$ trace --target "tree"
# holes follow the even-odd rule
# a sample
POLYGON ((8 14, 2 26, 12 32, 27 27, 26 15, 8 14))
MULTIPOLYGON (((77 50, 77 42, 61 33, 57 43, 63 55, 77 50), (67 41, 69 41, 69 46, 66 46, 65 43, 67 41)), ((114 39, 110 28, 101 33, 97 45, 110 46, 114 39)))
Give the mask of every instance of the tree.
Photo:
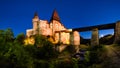
POLYGON ((9 28, 4 31, 4 35, 5 41, 9 42, 7 41, 13 41, 14 39, 14 35, 12 29, 9 28))
POLYGON ((1 59, 0 63, 0 67, 9 68, 29 68, 33 67, 33 59, 32 58, 27 51, 24 50, 24 47, 19 44, 11 42, 7 42, 6 44, 5 42, 5 46, 3 45, 0 46, 0 61, 1 59))
POLYGON ((5 31, 4 30, 0 30, 0 43, 3 44, 4 44, 5 41, 4 34, 5 31))
POLYGON ((54 43, 53 45, 46 37, 40 35, 36 35, 35 38, 35 45, 37 48, 36 57, 39 59, 48 59, 56 57, 58 52, 52 47, 54 47, 54 43))
POLYGON ((24 33, 21 33, 16 37, 15 42, 20 44, 24 44, 24 41, 25 37, 24 33))

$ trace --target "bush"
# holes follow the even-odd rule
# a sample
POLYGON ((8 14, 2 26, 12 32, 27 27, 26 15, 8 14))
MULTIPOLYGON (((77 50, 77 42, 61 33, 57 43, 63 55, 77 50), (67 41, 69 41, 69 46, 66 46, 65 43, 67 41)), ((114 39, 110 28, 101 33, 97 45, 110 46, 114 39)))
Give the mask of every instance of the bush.
MULTIPOLYGON (((103 45, 98 45, 100 46, 96 46, 89 48, 88 55, 85 57, 87 57, 86 60, 88 60, 88 66, 97 65, 95 64, 101 64, 104 59, 103 57, 103 53, 104 53, 106 49, 105 48, 103 45)), ((98 65, 98 66, 99 66, 100 65, 98 65)))
POLYGON ((22 68, 20 67, 25 68, 23 67, 29 68, 33 66, 32 56, 31 58, 29 55, 24 49, 21 45, 10 43, 6 43, 6 45, 1 45, 0 48, 4 48, 2 50, 0 49, 1 50, 0 53, 0 60, 3 60, 1 61, 0 62, 0 63, 5 62, 1 65, 4 67, 8 66, 6 67, 12 67, 17 68, 15 67, 20 68, 22 68))
POLYGON ((35 45, 37 48, 36 57, 39 59, 47 59, 45 60, 57 57, 58 53, 56 50, 55 48, 54 50, 54 46, 56 45, 54 45, 43 36, 39 35, 35 36, 35 45))

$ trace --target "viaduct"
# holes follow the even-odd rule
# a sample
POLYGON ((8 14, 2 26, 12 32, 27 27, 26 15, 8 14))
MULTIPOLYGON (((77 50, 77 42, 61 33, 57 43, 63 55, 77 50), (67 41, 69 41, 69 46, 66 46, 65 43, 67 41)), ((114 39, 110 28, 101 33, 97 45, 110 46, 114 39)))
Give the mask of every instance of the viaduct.
POLYGON ((95 45, 99 45, 99 32, 97 31, 101 30, 114 29, 114 34, 115 38, 113 43, 115 44, 119 44, 120 42, 120 21, 118 21, 115 23, 105 24, 93 26, 86 27, 78 28, 74 28, 71 30, 81 32, 88 31, 92 31, 91 45, 94 46, 95 45))

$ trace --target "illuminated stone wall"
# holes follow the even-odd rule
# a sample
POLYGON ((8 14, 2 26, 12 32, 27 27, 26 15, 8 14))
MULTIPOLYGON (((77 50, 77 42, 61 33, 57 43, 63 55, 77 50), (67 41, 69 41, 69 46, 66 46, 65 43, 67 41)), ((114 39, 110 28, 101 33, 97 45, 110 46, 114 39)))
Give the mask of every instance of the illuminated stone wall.
POLYGON ((55 33, 54 35, 55 43, 58 43, 60 38, 60 37, 59 33, 55 33))
POLYGON ((80 46, 79 48, 80 43, 80 39, 79 32, 75 31, 73 33, 73 39, 74 37, 73 44, 75 45, 75 49, 76 53, 80 51, 79 50, 80 46))
POLYGON ((50 22, 50 27, 52 30, 53 36, 56 30, 57 31, 65 30, 65 29, 59 21, 54 20, 50 22))
POLYGON ((32 19, 33 27, 33 35, 38 34, 38 28, 39 22, 39 18, 40 17, 36 16, 32 19))
MULTIPOLYGON (((40 34, 44 36, 49 36, 50 38, 55 44, 59 42, 65 44, 70 44, 70 32, 73 30, 69 30, 66 28, 64 26, 60 21, 60 19, 56 11, 55 10, 51 19, 49 23, 47 20, 40 20, 37 14, 35 14, 33 20, 32 18, 33 25, 33 29, 30 29, 26 30, 26 34, 28 38, 29 37, 32 35, 40 34)), ((74 45, 79 45, 80 43, 79 33, 76 31, 72 34, 74 35, 73 41, 74 39, 74 45)))
POLYGON ((54 20, 50 22, 50 27, 52 31, 53 37, 55 38, 55 42, 58 43, 59 42, 65 44, 69 44, 70 43, 69 40, 70 40, 69 35, 70 37, 69 33, 64 32, 60 32, 63 30, 67 30, 61 23, 61 22, 54 20))
POLYGON ((61 34, 61 38, 60 41, 64 44, 70 44, 70 33, 65 32, 61 32, 60 36, 61 34))
POLYGON ((27 37, 31 37, 29 36, 33 35, 33 29, 30 29, 26 30, 26 33, 27 37))
POLYGON ((73 33, 74 40, 72 41, 74 41, 74 45, 80 45, 80 39, 79 32, 75 31, 73 33))
POLYGON ((47 35, 52 36, 52 30, 50 28, 47 20, 40 20, 39 27, 39 34, 41 34, 45 36, 49 36, 47 35))
MULTIPOLYGON (((29 38, 31 35, 34 35, 38 33, 45 36, 49 36, 53 37, 55 43, 59 43, 58 42, 65 44, 70 44, 70 33, 71 29, 70 31, 67 29, 58 21, 53 20, 52 22, 48 23, 48 21, 46 20, 39 20, 37 23, 36 20, 33 24, 33 29, 30 29, 26 30, 26 34, 29 38)), ((79 36, 79 32, 75 31, 76 32, 73 32, 74 39, 74 43, 72 44, 76 45, 80 45, 80 41, 79 43, 80 39, 79 36)))

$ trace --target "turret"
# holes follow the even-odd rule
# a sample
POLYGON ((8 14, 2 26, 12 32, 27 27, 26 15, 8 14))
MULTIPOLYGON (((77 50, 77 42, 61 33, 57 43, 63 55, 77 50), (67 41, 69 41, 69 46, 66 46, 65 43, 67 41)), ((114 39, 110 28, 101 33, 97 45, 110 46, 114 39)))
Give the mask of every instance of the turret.
POLYGON ((39 18, 37 13, 36 11, 32 20, 33 24, 33 34, 37 34, 39 29, 38 25, 39 27, 39 18))
POLYGON ((52 35, 56 34, 55 33, 55 31, 60 31, 62 26, 62 23, 60 22, 60 18, 56 10, 54 10, 51 17, 50 22, 50 27, 52 30, 52 35))
POLYGON ((51 22, 53 20, 60 21, 60 18, 56 10, 54 10, 51 18, 51 22))

